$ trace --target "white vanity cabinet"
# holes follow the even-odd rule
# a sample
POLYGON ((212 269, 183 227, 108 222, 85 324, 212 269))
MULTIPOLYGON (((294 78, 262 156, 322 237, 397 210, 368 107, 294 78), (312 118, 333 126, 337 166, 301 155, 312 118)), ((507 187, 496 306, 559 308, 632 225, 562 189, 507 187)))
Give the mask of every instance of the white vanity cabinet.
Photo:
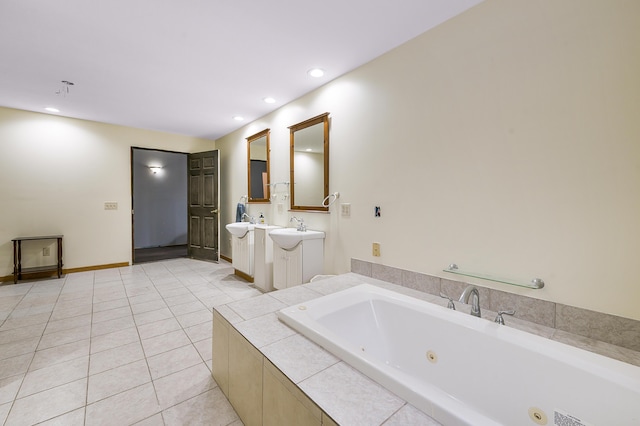
POLYGON ((254 275, 254 230, 248 231, 243 237, 232 236, 232 265, 236 271, 236 274, 242 276, 246 279, 250 280, 254 275), (239 271, 242 274, 238 274, 239 271))
POLYGON ((256 225, 254 232, 254 285, 263 291, 268 292, 273 290, 273 242, 269 235, 269 231, 280 227, 276 226, 262 225, 256 225))
POLYGON ((282 289, 309 282, 313 276, 323 274, 323 265, 324 239, 310 239, 303 240, 291 249, 284 249, 276 244, 273 245, 273 284, 276 289, 282 289))

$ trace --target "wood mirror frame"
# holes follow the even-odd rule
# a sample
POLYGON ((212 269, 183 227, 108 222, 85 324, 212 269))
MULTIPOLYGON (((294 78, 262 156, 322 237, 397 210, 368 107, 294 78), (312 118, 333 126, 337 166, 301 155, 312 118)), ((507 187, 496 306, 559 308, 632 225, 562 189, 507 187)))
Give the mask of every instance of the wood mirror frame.
POLYGON ((270 147, 269 143, 270 135, 270 129, 266 129, 247 138, 247 168, 248 190, 248 202, 270 202, 270 176, 269 161, 270 147))
POLYGON ((323 200, 329 195, 329 113, 325 113, 288 127, 290 131, 290 188, 291 210, 328 211, 328 207, 322 206, 323 200))

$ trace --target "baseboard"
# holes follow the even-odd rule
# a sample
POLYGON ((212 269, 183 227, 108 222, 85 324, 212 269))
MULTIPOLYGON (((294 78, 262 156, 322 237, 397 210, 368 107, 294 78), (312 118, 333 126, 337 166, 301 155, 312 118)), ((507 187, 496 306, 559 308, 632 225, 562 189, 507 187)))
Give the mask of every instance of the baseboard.
POLYGON ((219 257, 224 260, 230 263, 232 263, 232 258, 221 254, 220 255, 219 257))
MULTIPOLYGON (((18 283, 23 280, 28 279, 34 279, 47 278, 57 276, 57 271, 53 270, 51 271, 26 273, 22 273, 22 279, 18 281, 18 283)), ((4 285, 7 284, 13 284, 14 277, 12 273, 12 275, 0 277, 0 284, 4 285)), ((63 272, 64 275, 64 269, 63 272)))
MULTIPOLYGON (((74 273, 79 272, 83 272, 106 269, 117 268, 129 266, 129 262, 121 262, 117 263, 89 266, 85 267, 62 269, 62 274, 74 273)), ((56 275, 56 270, 52 271, 43 272, 25 273, 22 274, 22 279, 17 282, 22 281, 26 279, 30 279, 47 278, 56 275)), ((12 273, 12 275, 0 277, 0 283, 4 285, 5 284, 13 284, 13 280, 14 278, 12 273)))
POLYGON ((234 269, 234 274, 237 276, 242 278, 251 283, 255 282, 254 281, 254 278, 247 274, 243 272, 236 269, 234 269))
POLYGON ((89 271, 107 269, 125 267, 130 266, 129 262, 121 262, 119 263, 114 263, 110 264, 98 265, 83 267, 66 269, 62 269, 64 274, 68 273, 85 272, 89 271))

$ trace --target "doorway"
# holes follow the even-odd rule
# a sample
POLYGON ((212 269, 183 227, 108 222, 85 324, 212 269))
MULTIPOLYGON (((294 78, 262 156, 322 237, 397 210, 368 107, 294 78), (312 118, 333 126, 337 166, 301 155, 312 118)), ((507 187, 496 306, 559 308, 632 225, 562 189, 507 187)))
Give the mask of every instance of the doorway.
POLYGON ((187 191, 187 154, 183 153, 139 148, 132 148, 132 190, 133 264, 188 256, 187 191))
POLYGON ((217 150, 190 154, 177 152, 131 147, 132 204, 132 240, 133 264, 182 257, 190 257, 202 260, 219 261, 219 220, 218 216, 219 194, 219 156, 217 150))

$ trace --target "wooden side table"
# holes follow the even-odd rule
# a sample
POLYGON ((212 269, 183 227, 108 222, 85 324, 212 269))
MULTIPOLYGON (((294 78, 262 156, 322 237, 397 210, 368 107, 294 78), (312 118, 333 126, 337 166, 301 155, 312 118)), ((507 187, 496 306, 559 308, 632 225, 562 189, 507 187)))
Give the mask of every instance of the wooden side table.
POLYGON ((16 237, 12 240, 13 244, 14 264, 14 283, 17 283, 19 279, 22 279, 22 273, 35 273, 55 271, 57 272, 57 277, 60 278, 62 274, 63 259, 62 244, 63 235, 53 235, 49 236, 16 237), (36 267, 25 268, 23 269, 21 264, 22 256, 21 252, 22 246, 22 241, 32 241, 35 240, 57 240, 57 260, 56 264, 36 267))

